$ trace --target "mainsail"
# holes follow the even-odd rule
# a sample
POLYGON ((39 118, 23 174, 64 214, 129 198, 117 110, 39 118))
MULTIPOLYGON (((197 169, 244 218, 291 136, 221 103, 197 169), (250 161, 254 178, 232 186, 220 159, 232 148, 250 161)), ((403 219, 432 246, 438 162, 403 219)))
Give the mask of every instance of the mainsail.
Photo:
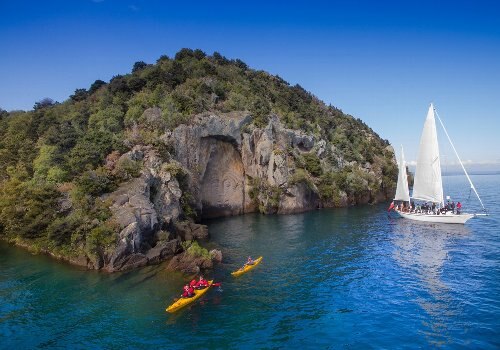
POLYGON ((436 203, 443 203, 443 192, 440 163, 439 150, 433 105, 431 104, 429 108, 421 137, 413 190, 413 198, 436 203))
POLYGON ((403 146, 401 146, 401 155, 399 165, 399 169, 397 186, 394 200, 398 200, 408 202, 410 201, 409 190, 408 185, 408 181, 404 156, 403 146))

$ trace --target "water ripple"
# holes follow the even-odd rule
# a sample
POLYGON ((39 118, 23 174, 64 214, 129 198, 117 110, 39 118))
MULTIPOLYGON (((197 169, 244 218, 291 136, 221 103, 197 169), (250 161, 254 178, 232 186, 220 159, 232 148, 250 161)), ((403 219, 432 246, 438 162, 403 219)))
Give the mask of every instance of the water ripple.
MULTIPOLYGON (((223 292, 212 289, 200 300, 173 315, 164 313, 164 309, 181 290, 186 277, 166 272, 163 265, 113 275, 83 271, 57 263, 44 256, 35 256, 0 243, 0 348, 67 348, 86 349, 159 348, 186 349, 190 348, 263 349, 302 348, 306 349, 371 348, 470 348, 499 349, 500 309, 500 243, 498 239, 500 210, 498 205, 500 176, 474 179, 492 216, 473 220, 465 226, 410 223, 406 221, 388 218, 383 205, 335 210, 323 210, 297 215, 273 216, 252 215, 209 221, 209 227, 214 243, 223 249, 224 262, 208 276, 223 281, 223 292), (242 264, 248 255, 265 257, 261 265, 238 279, 229 274, 242 264)), ((453 176, 456 188, 460 187, 464 179, 453 176)))

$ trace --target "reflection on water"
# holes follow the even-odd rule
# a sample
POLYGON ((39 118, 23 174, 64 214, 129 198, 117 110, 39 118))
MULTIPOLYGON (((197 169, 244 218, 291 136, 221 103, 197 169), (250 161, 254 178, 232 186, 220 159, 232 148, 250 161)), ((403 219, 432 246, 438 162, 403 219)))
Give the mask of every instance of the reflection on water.
POLYGON ((466 225, 433 224, 402 219, 393 220, 393 243, 395 247, 393 254, 394 260, 403 268, 411 282, 406 285, 407 288, 417 288, 428 294, 414 298, 416 302, 430 317, 428 322, 422 322, 430 330, 423 333, 429 338, 429 342, 439 346, 446 342, 446 338, 440 340, 440 336, 447 338, 447 320, 457 314, 456 306, 450 294, 450 289, 441 278, 444 266, 449 257, 448 245, 450 240, 468 236, 471 232, 466 225), (410 279, 417 279, 422 283, 413 283, 410 279))

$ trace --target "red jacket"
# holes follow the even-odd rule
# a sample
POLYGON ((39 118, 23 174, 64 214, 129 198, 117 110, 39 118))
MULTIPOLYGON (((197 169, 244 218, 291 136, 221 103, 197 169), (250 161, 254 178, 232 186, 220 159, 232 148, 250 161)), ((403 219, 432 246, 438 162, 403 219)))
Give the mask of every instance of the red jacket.
POLYGON ((194 288, 192 287, 190 287, 186 290, 185 288, 183 294, 182 293, 182 297, 187 298, 192 297, 194 294, 194 288))
POLYGON ((208 281, 204 279, 198 281, 196 286, 199 287, 208 287, 208 281))

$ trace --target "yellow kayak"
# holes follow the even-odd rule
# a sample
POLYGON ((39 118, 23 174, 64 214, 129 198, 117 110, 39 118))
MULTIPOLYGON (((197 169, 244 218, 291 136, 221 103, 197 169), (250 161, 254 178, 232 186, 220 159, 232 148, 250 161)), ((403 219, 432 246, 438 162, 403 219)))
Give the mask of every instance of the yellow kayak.
POLYGON ((182 297, 180 298, 166 309, 167 312, 171 313, 175 312, 185 306, 200 298, 202 295, 206 293, 211 286, 213 282, 213 280, 209 280, 211 281, 208 281, 208 287, 207 287, 203 289, 195 289, 194 294, 194 296, 189 298, 184 298, 182 297))
POLYGON ((236 271, 231 273, 232 275, 236 277, 241 275, 254 268, 255 267, 262 261, 263 257, 262 256, 254 260, 254 264, 250 265, 246 265, 236 271))

